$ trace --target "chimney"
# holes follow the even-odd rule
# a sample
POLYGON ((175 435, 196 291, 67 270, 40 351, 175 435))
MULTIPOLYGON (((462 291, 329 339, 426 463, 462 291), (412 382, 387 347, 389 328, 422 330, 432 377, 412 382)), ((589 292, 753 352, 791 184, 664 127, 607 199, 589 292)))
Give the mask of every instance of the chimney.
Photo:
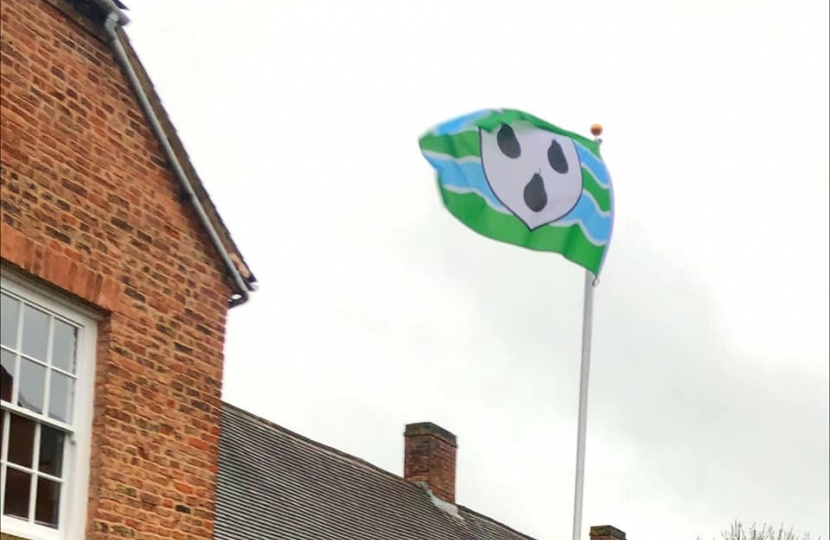
POLYGON ((438 498, 448 503, 455 504, 456 453, 457 444, 455 435, 432 423, 425 422, 408 424, 405 429, 405 445, 404 476, 407 481, 425 483, 433 494, 438 498))
POLYGON ((605 525, 607 526, 594 526, 590 528, 590 540, 626 540, 626 534, 622 531, 612 526, 605 525))

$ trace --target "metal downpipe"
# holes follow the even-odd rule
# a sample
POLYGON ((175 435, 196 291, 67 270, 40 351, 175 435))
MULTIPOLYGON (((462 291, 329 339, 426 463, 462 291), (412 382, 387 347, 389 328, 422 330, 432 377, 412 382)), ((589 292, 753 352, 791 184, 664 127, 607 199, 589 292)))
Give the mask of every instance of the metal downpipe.
POLYGON ((249 288, 233 261, 210 220, 181 165, 157 117, 130 61, 127 53, 116 31, 117 27, 129 19, 109 0, 96 0, 100 5, 115 8, 110 10, 104 26, 105 30, 111 41, 117 60, 122 67, 130 83, 142 109, 170 164, 186 195, 196 212, 198 218, 206 230, 212 243, 219 253, 228 273, 237 289, 237 293, 231 297, 229 304, 230 309, 249 301, 249 288))

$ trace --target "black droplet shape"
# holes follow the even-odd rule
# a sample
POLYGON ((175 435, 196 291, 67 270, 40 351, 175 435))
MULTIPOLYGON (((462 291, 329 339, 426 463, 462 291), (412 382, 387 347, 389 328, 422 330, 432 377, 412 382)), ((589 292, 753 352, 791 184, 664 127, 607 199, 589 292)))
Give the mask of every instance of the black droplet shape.
POLYGON ((521 153, 521 147, 514 130, 509 125, 503 124, 497 134, 497 144, 502 153, 506 156, 513 159, 520 157, 521 153))
POLYGON ((539 212, 544 209, 547 204, 548 199, 543 179, 537 172, 531 179, 525 187, 523 195, 525 202, 529 209, 535 212, 539 212))
POLYGON ((561 174, 567 173, 569 169, 568 163, 561 146, 556 140, 553 140, 548 150, 548 160, 552 168, 557 172, 561 174))

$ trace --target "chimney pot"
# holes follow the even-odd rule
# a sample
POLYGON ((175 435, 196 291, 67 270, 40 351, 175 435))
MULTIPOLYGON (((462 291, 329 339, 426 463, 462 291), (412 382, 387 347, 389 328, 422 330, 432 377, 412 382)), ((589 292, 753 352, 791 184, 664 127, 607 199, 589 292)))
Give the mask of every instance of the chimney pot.
POLYGON ((622 531, 612 526, 606 525, 604 526, 594 526, 590 528, 590 540, 626 540, 626 534, 622 531))
POLYGON ((406 480, 413 482, 423 482, 437 498, 455 504, 455 486, 457 441, 455 435, 435 424, 428 422, 407 424, 404 435, 405 439, 404 476, 406 480))

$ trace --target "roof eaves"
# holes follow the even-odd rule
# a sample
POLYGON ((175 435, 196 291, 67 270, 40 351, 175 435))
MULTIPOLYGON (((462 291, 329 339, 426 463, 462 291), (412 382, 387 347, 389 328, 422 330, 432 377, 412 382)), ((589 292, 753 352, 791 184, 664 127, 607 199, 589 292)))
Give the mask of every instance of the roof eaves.
POLYGON ((232 238, 229 230, 222 219, 214 203, 211 199, 192 162, 151 80, 123 28, 118 28, 119 37, 137 74, 143 89, 147 95, 155 113, 175 153, 209 218, 220 237, 242 277, 252 291, 257 280, 247 264, 240 250, 232 238))

